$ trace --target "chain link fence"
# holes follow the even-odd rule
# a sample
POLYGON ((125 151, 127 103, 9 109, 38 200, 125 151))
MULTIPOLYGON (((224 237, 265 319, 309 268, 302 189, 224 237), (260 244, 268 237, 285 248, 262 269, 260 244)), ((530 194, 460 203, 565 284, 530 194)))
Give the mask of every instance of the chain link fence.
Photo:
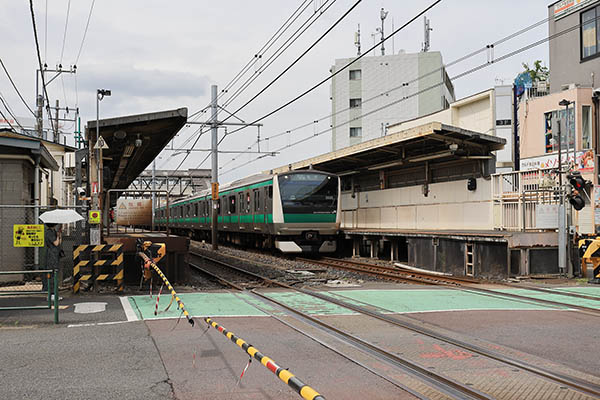
POLYGON ((59 208, 64 209, 72 209, 79 213, 85 219, 76 223, 64 224, 62 228, 62 248, 65 256, 60 259, 59 279, 59 286, 64 287, 72 283, 73 267, 73 249, 82 244, 89 243, 88 234, 89 230, 87 224, 87 208, 83 206, 61 207, 25 205, 0 205, 0 271, 23 271, 23 274, 12 274, 0 275, 0 286, 6 286, 18 283, 25 285, 34 285, 41 286, 40 274, 27 273, 27 271, 46 269, 46 253, 45 247, 15 247, 14 238, 14 225, 24 225, 43 224, 40 220, 35 218, 45 212, 59 208))

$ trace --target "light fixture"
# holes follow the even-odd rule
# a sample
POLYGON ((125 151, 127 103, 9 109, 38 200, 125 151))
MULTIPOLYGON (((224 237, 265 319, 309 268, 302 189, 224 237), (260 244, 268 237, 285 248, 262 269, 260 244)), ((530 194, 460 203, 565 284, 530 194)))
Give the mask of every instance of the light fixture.
POLYGON ((139 134, 138 133, 137 138, 135 141, 135 147, 139 148, 140 147, 142 146, 142 139, 141 139, 139 134))
POLYGON ((457 151, 459 146, 455 143, 451 143, 449 146, 449 150, 452 152, 456 152, 457 151))
POLYGON ((434 159, 441 158, 453 155, 451 151, 444 151, 446 152, 437 153, 425 156, 418 157, 410 159, 409 161, 412 162, 417 162, 429 160, 434 159))
POLYGON ((376 165, 367 168, 371 171, 373 170, 377 170, 395 166, 398 166, 404 164, 404 161, 402 160, 397 160, 397 161, 376 165))

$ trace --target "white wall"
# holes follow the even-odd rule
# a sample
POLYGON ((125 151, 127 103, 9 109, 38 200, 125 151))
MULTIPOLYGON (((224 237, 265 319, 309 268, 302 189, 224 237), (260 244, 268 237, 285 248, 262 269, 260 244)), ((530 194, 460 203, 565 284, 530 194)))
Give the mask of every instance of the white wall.
POLYGON ((493 230, 493 221, 491 191, 491 181, 481 178, 477 180, 477 190, 471 191, 467 190, 467 180, 430 184, 428 197, 423 196, 421 186, 415 186, 357 193, 353 199, 351 193, 342 193, 342 228, 349 229, 360 229, 451 230, 493 230))

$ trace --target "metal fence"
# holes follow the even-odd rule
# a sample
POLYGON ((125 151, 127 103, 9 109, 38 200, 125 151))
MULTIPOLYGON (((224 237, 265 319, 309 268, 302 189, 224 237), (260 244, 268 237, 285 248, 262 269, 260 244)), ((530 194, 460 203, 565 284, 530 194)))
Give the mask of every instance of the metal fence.
MULTIPOLYGON (((73 273, 73 249, 82 244, 88 243, 87 210, 84 206, 62 207, 23 205, 0 205, 0 271, 30 271, 45 269, 45 247, 15 247, 13 239, 14 225, 20 225, 43 224, 40 220, 35 218, 45 212, 59 208, 66 209, 72 209, 79 213, 85 219, 76 223, 64 224, 62 228, 63 236, 62 247, 65 255, 60 259, 59 282, 61 286, 67 285, 73 273)), ((0 283, 8 282, 12 279, 10 274, 4 275, 0 274, 0 283)))
POLYGON ((0 311, 14 310, 53 309, 54 321, 56 325, 59 321, 58 275, 52 270, 37 270, 24 273, 23 271, 0 271, 0 278, 3 278, 0 284, 0 311), (42 294, 45 298, 39 299, 42 294), (46 282, 46 288, 43 287, 46 282), (54 295, 52 299, 51 294, 54 295))
POLYGON ((536 170, 521 171, 497 174, 493 175, 492 190, 492 195, 494 211, 494 225, 495 229, 515 231, 555 229, 538 220, 542 209, 540 206, 555 205, 560 201, 561 193, 558 181, 558 172, 554 169, 540 169, 536 170))

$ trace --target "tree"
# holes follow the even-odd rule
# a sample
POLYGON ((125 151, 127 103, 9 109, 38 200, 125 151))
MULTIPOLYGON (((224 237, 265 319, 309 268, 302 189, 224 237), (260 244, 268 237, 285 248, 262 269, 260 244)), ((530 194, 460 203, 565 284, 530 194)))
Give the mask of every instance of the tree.
POLYGON ((532 82, 544 81, 548 81, 549 77, 549 71, 548 67, 542 65, 542 60, 536 60, 533 64, 533 69, 531 69, 527 63, 522 63, 522 65, 525 70, 525 72, 529 74, 532 82))

